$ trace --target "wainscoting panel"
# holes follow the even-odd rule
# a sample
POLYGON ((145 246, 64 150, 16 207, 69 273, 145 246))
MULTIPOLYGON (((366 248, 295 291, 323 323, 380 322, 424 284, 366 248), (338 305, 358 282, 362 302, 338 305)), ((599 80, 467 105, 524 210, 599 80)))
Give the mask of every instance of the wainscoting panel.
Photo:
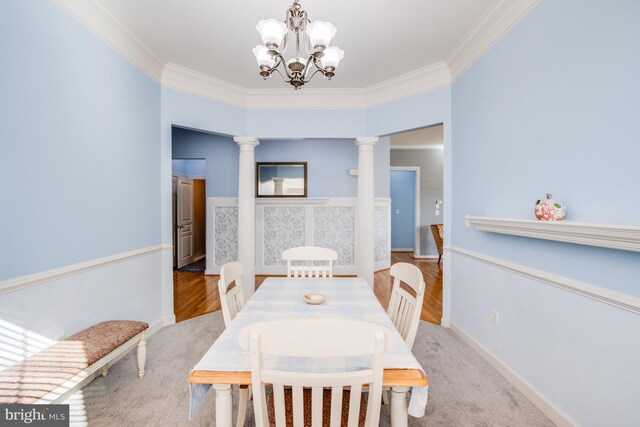
MULTIPOLYGON (((286 275, 286 264, 281 258, 282 252, 290 247, 301 246, 319 246, 331 248, 338 252, 338 258, 333 273, 340 275, 355 275, 356 217, 356 198, 332 198, 310 199, 256 199, 256 274, 275 275, 286 275)), ((223 263, 237 260, 237 198, 207 198, 207 274, 218 274, 223 263)), ((390 199, 375 199, 375 270, 390 268, 390 199)))
MULTIPOLYGON (((294 247, 305 245, 305 207, 299 206, 266 206, 257 208, 264 210, 262 224, 264 236, 264 241, 263 248, 265 266, 286 266, 286 262, 282 259, 281 254, 287 249, 294 247)), ((260 221, 256 224, 260 227, 260 221)))
POLYGON ((321 206, 313 208, 313 245, 334 249, 338 254, 338 258, 336 262, 336 266, 354 266, 355 222, 355 207, 347 206, 333 206, 329 207, 321 206))

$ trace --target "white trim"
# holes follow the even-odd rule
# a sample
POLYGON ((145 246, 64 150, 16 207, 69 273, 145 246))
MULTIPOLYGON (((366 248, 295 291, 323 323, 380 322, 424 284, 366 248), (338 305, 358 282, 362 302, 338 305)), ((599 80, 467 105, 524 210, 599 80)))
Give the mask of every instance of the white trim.
POLYGON ((395 150, 393 149, 402 150, 423 149, 443 149, 444 145, 443 144, 433 145, 428 145, 422 144, 424 145, 390 145, 390 149, 395 150))
POLYGON ((513 235, 569 243, 640 252, 640 225, 626 225, 599 223, 588 223, 569 221, 546 221, 500 218, 467 216, 465 218, 465 225, 472 225, 480 230, 496 233, 513 235))
POLYGON ((25 288, 42 284, 87 271, 117 263, 127 260, 158 252, 167 249, 171 249, 173 245, 167 244, 161 244, 149 247, 96 259, 46 271, 6 280, 0 282, 0 295, 20 290, 25 288))
POLYGON ((437 254, 433 255, 426 255, 414 256, 414 259, 435 259, 435 260, 439 259, 439 255, 437 254))
POLYGON ((107 44, 153 79, 164 86, 247 109, 288 109, 292 108, 315 109, 363 109, 402 99, 449 85, 467 69, 537 4, 540 0, 496 0, 452 51, 445 60, 364 88, 306 89, 297 93, 287 89, 271 89, 247 88, 166 61, 155 53, 147 43, 103 0, 53 0, 64 10, 97 35, 107 44))
POLYGON ((452 321, 448 323, 451 330, 455 333, 523 394, 556 425, 561 427, 568 426, 579 426, 574 420, 557 406, 547 397, 485 347, 452 321))
POLYGON ((319 205, 326 204, 331 200, 328 198, 255 198, 255 205, 319 205))
POLYGON ((140 69, 151 78, 157 82, 161 82, 161 73, 165 60, 158 56, 144 40, 119 16, 110 8, 104 0, 54 0, 54 2, 104 41, 109 46, 140 69))
POLYGON ((449 68, 444 60, 430 65, 379 83, 370 86, 365 89, 365 107, 371 107, 387 103, 444 87, 451 83, 451 76, 449 68))
MULTIPOLYGON (((418 258, 420 255, 421 246, 420 233, 420 226, 421 222, 420 213, 420 207, 421 203, 420 194, 420 184, 421 186, 420 170, 420 166, 391 166, 390 171, 411 171, 415 172, 415 201, 414 199, 415 207, 414 232, 414 243, 413 254, 414 258, 418 258)), ((393 215, 390 208, 390 216, 393 215)))
MULTIPOLYGON (((161 327, 169 326, 175 324, 176 322, 176 318, 174 314, 173 315, 169 315, 162 318, 161 323, 161 327)), ((152 334, 150 331, 149 336, 153 335, 152 334)), ((151 325, 149 329, 151 330, 151 325)), ((155 333, 155 332, 156 331, 152 332, 155 333)))
POLYGON ((455 81, 460 76, 488 50, 537 5, 540 0, 496 0, 467 33, 464 38, 460 41, 446 59, 451 75, 451 82, 455 81))
POLYGON ((469 250, 457 247, 444 248, 447 251, 473 259, 532 280, 589 298, 612 306, 638 314, 640 314, 640 298, 576 280, 528 267, 506 261, 469 250))
POLYGON ((246 108, 247 102, 247 89, 242 87, 179 65, 167 62, 161 72, 161 80, 162 86, 169 88, 178 90, 238 107, 246 108))
POLYGON ((247 100, 244 107, 251 110, 296 109, 296 108, 307 109, 363 109, 367 107, 365 99, 365 93, 366 89, 350 88, 324 88, 322 89, 310 87, 300 91, 294 91, 289 88, 279 89, 247 89, 247 100))

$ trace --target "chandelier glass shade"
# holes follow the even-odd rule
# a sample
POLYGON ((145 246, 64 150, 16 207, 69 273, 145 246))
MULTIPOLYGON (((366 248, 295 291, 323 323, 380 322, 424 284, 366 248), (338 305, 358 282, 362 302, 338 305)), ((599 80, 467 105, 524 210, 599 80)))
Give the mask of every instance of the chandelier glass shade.
POLYGON ((316 21, 310 22, 306 11, 302 10, 298 0, 294 2, 287 10, 284 22, 271 19, 259 21, 256 27, 262 39, 263 45, 257 45, 253 50, 257 62, 260 69, 260 74, 265 80, 275 72, 279 74, 297 90, 312 79, 317 74, 321 74, 330 80, 335 75, 335 71, 344 56, 344 51, 336 46, 330 46, 330 42, 335 35, 337 30, 330 22, 316 21), (289 44, 295 41, 295 56, 287 61, 283 55, 289 44))

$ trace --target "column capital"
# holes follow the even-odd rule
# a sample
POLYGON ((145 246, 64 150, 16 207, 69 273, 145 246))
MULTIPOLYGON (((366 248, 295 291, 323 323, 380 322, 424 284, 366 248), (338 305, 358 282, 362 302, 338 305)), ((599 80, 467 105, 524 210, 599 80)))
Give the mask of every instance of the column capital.
POLYGON ((357 145, 360 150, 366 146, 370 146, 373 147, 379 141, 379 137, 357 137, 355 143, 356 147, 357 145))
POLYGON ((234 141, 240 146, 250 146, 254 147, 260 144, 258 138, 254 137, 244 136, 236 136, 232 138, 234 139, 234 141))

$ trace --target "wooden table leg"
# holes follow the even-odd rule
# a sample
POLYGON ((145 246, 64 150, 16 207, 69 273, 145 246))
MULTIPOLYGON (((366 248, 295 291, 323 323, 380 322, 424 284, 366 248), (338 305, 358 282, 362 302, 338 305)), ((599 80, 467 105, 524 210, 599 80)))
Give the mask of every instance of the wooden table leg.
POLYGON ((391 392, 391 423, 392 427, 408 427, 408 411, 406 394, 409 389, 408 387, 392 387, 391 392))
POLYGON ((216 427, 232 427, 232 389, 230 384, 214 384, 213 387, 216 391, 216 427))

